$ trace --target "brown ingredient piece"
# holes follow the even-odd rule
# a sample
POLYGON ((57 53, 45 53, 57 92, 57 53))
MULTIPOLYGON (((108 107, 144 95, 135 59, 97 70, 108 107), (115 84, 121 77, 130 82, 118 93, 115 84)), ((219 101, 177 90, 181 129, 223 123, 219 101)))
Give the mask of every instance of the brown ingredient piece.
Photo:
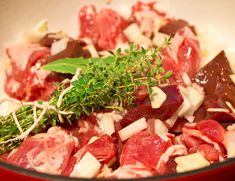
MULTIPOLYGON (((56 54, 49 57, 49 61, 53 61, 64 58, 68 58, 83 57, 87 58, 91 57, 90 53, 89 52, 86 48, 86 43, 80 40, 77 40, 70 38, 67 44, 67 45, 66 49, 56 54)), ((62 37, 55 33, 49 33, 38 43, 42 46, 51 47, 51 46, 55 41, 59 41, 62 37)))
POLYGON ((193 81, 203 87, 205 91, 205 99, 203 104, 195 114, 197 120, 210 118, 215 120, 224 122, 225 121, 235 121, 235 117, 232 113, 218 112, 207 112, 206 110, 209 108, 224 108, 230 110, 226 104, 226 101, 230 102, 234 108, 235 106, 235 101, 234 97, 235 93, 235 85, 231 79, 229 75, 233 74, 227 58, 224 51, 221 51, 217 56, 197 73, 193 79, 193 81))
POLYGON ((177 33, 179 29, 184 28, 186 26, 188 26, 196 36, 196 31, 194 26, 189 25, 189 23, 188 22, 184 20, 179 19, 177 20, 169 21, 166 25, 162 26, 159 30, 160 33, 163 33, 173 37, 177 33))

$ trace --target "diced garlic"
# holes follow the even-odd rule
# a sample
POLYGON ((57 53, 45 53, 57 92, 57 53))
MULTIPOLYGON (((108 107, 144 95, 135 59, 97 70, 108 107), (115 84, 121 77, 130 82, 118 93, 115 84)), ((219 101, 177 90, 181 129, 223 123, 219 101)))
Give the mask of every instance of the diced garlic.
POLYGON ((89 44, 91 45, 87 45, 86 47, 89 51, 91 55, 91 57, 99 57, 99 55, 95 47, 93 46, 95 45, 89 44))
POLYGON ((122 129, 118 132, 121 140, 124 141, 126 140, 132 136, 143 130, 147 128, 147 123, 145 118, 142 118, 138 120, 129 125, 122 129))
POLYGON ((160 47, 164 44, 166 38, 167 40, 169 37, 169 36, 163 33, 157 32, 157 34, 156 32, 152 41, 155 46, 160 47))
POLYGON ((168 129, 164 123, 159 119, 155 119, 154 121, 154 125, 155 133, 160 135, 166 133, 168 133, 168 129))
POLYGON ((54 55, 61 52, 67 48, 67 44, 69 40, 70 39, 66 37, 61 39, 58 41, 54 41, 56 42, 52 43, 51 48, 51 55, 54 55))
POLYGON ((115 131, 114 120, 109 114, 97 114, 100 116, 97 116, 98 120, 99 120, 99 124, 101 128, 101 130, 102 130, 107 134, 111 136, 115 131))
POLYGON ((210 164, 202 155, 202 154, 198 152, 196 153, 195 153, 183 156, 177 157, 176 156, 175 161, 177 164, 176 169, 178 173, 181 172, 189 171, 197 169, 211 165, 210 164))
POLYGON ((230 77, 235 85, 235 74, 231 74, 233 75, 230 75, 230 77))
POLYGON ((85 178, 93 178, 99 173, 101 166, 100 162, 91 154, 92 153, 87 152, 85 154, 77 164, 75 164, 74 168, 70 176, 74 177, 85 178))
POLYGON ((152 92, 149 97, 150 97, 151 105, 153 109, 155 109, 160 108, 162 104, 163 104, 167 97, 167 96, 160 88, 156 87, 152 87, 152 92))

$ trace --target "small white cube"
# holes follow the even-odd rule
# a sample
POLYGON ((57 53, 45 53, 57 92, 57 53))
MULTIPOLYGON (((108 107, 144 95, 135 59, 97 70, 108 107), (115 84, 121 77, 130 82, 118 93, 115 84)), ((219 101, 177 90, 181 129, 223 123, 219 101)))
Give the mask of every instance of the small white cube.
POLYGON ((86 178, 93 178, 99 173, 101 166, 100 162, 90 153, 88 152, 87 151, 80 161, 76 164, 75 165, 71 174, 69 175, 73 177, 86 178))
POLYGON ((124 141, 141 131, 147 128, 147 123, 145 118, 142 118, 134 122, 126 127, 122 129, 118 132, 120 137, 122 141, 124 141))
POLYGON ((152 87, 152 93, 148 96, 150 97, 151 105, 153 109, 157 109, 161 107, 161 106, 164 102, 166 100, 167 96, 160 88, 156 87, 152 87))

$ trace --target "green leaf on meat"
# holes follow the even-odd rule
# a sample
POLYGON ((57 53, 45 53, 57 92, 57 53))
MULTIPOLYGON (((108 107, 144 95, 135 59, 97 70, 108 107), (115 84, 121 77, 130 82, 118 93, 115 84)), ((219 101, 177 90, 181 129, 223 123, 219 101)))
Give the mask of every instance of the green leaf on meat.
POLYGON ((90 64, 99 64, 103 62, 103 63, 108 64, 114 61, 115 57, 113 56, 109 56, 105 58, 89 58, 89 59, 81 57, 77 58, 70 58, 60 59, 47 64, 43 66, 42 65, 42 69, 49 71, 51 71, 64 74, 75 74, 78 68, 79 68, 84 71, 86 71, 90 64))

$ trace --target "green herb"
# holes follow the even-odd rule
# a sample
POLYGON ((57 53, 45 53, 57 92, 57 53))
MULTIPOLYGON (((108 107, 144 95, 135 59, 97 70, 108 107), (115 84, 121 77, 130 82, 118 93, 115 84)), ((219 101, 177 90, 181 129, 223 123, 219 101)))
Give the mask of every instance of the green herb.
MULTIPOLYGON (((96 110, 105 109, 112 109, 121 111, 127 106, 133 106, 136 98, 134 94, 138 87, 142 85, 146 85, 150 93, 151 91, 151 87, 161 83, 165 83, 169 77, 171 73, 167 72, 162 68, 162 63, 160 53, 160 48, 154 49, 139 49, 136 45, 132 45, 125 52, 123 55, 119 49, 117 52, 111 52, 111 56, 107 58, 86 59, 82 58, 68 59, 60 60, 49 64, 43 67, 44 69, 58 72, 75 74, 73 78, 70 86, 66 88, 64 84, 62 83, 57 84, 57 88, 54 94, 48 102, 22 103, 23 105, 20 109, 15 112, 15 119, 12 112, 9 116, 0 116, 0 153, 11 150, 20 144, 21 141, 30 134, 37 133, 49 126, 54 125, 59 122, 65 122, 70 123, 80 118, 81 115, 88 115, 96 110), (82 69, 81 74, 76 74, 75 73, 77 69, 82 69)), ((169 44, 167 41, 165 45, 169 44)))
POLYGON ((91 58, 87 59, 82 57, 76 58, 70 58, 62 59, 55 61, 54 61, 43 66, 42 65, 42 69, 59 73, 68 74, 75 74, 78 68, 82 69, 84 71, 88 68, 90 64, 95 64, 101 62, 101 61, 108 64, 114 61, 114 56, 110 56, 103 59, 97 58, 91 58))

